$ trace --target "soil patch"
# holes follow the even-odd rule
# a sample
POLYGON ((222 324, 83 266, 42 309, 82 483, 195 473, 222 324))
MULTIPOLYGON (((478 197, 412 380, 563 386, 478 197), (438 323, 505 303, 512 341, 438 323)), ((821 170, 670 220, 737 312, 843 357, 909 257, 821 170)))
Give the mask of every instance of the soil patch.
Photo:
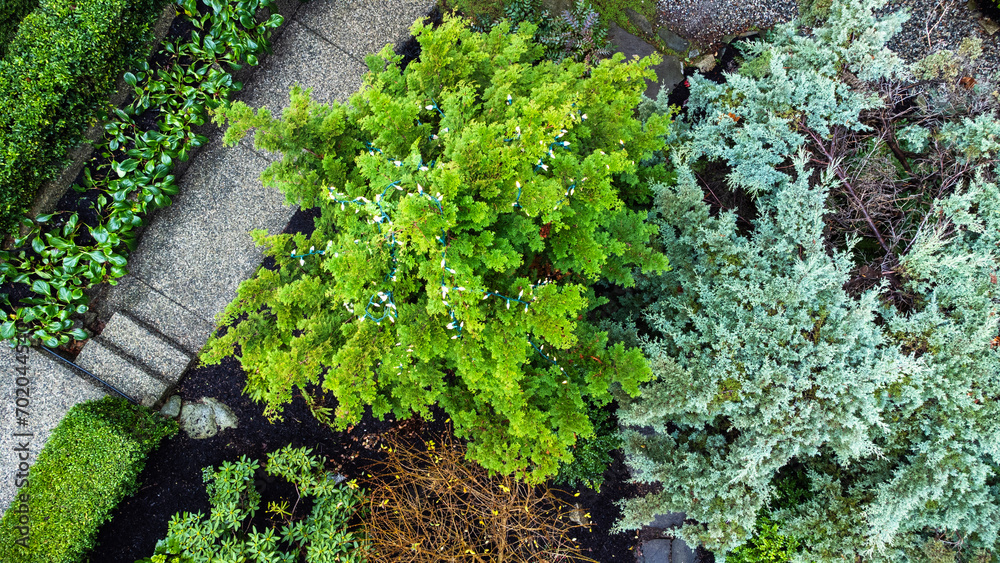
MULTIPOLYGON (((402 425, 415 429, 422 437, 429 438, 442 433, 445 416, 438 414, 433 422, 419 423, 374 420, 369 414, 349 432, 334 432, 314 419, 300 396, 285 409, 283 422, 272 424, 262 415, 263 409, 241 394, 246 378, 237 361, 230 358, 218 366, 205 366, 192 369, 182 382, 177 392, 184 400, 196 400, 206 396, 218 399, 231 408, 239 419, 239 429, 225 431, 209 439, 192 440, 182 431, 151 454, 139 480, 141 489, 120 504, 98 535, 98 545, 88 559, 94 563, 130 563, 152 554, 157 541, 165 536, 170 518, 178 512, 208 512, 209 506, 202 477, 202 468, 245 456, 263 461, 268 453, 290 444, 296 447, 308 447, 327 460, 327 469, 339 471, 349 478, 357 478, 364 487, 364 474, 378 454, 368 448, 380 434, 402 425)), ((608 531, 621 514, 615 502, 622 498, 636 495, 635 486, 627 482, 628 472, 619 453, 608 471, 600 494, 588 489, 562 489, 558 496, 569 503, 578 503, 591 513, 591 531, 581 530, 577 538, 587 556, 603 563, 617 561, 635 562, 636 532, 612 534, 608 531)), ((253 524, 259 527, 270 524, 264 508, 271 501, 295 499, 294 491, 280 479, 273 479, 260 471, 257 487, 262 493, 262 509, 255 517, 253 524)))

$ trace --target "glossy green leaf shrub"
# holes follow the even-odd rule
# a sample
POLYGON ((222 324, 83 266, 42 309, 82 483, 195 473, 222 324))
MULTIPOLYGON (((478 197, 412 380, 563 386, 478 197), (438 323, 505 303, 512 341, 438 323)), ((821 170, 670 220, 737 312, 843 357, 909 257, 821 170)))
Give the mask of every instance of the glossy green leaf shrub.
POLYGON ((113 283, 126 274, 127 252, 146 213, 168 205, 178 190, 172 170, 175 162, 184 160, 207 139, 194 131, 207 120, 207 111, 224 103, 241 86, 222 65, 233 71, 246 63, 257 64, 257 56, 268 49, 271 30, 282 23, 282 17, 276 13, 260 22, 253 17, 259 9, 275 10, 272 0, 209 1, 210 12, 199 13, 194 0, 180 2, 180 8, 195 28, 190 38, 164 41, 160 54, 166 63, 154 71, 145 61, 123 77, 135 94, 129 107, 114 109, 104 125, 106 135, 94 145, 103 160, 85 169, 83 190, 97 191, 96 208, 101 224, 84 226, 76 213, 62 213, 37 217, 33 222, 25 219, 26 233, 15 239, 15 251, 0 251, 0 283, 24 283, 32 294, 16 303, 6 303, 2 294, 0 300, 9 314, 0 325, 0 339, 18 340, 33 339, 50 346, 87 338, 85 331, 74 327, 72 315, 86 312, 88 300, 85 290, 101 282, 113 283), (143 131, 137 124, 137 117, 147 110, 158 110, 161 116, 157 128, 143 131))
MULTIPOLYGON (((612 49, 607 40, 608 28, 590 3, 585 0, 577 0, 571 9, 558 14, 553 14, 543 8, 540 0, 511 0, 503 7, 502 16, 511 23, 511 31, 515 32, 521 24, 527 22, 536 26, 534 40, 545 46, 545 58, 558 61, 568 57, 581 62, 595 62, 600 58, 610 56, 612 49)), ((500 18, 492 19, 477 12, 465 12, 478 23, 472 26, 476 31, 487 32, 499 24, 500 18)), ((460 5, 455 11, 461 11, 460 5)))
POLYGON ((554 484, 573 487, 584 486, 599 491, 604 479, 604 473, 612 462, 611 451, 621 448, 622 444, 616 419, 607 405, 601 409, 588 402, 587 414, 594 429, 594 435, 589 438, 581 438, 572 448, 572 463, 561 462, 557 475, 553 479, 554 484))
POLYGON ((138 486, 137 479, 143 468, 148 455, 162 439, 177 433, 177 423, 143 407, 132 405, 123 399, 110 397, 74 406, 53 431, 30 471, 28 482, 19 492, 28 495, 30 538, 28 550, 14 542, 21 535, 16 529, 18 514, 8 510, 0 524, 0 561, 7 563, 77 563, 93 546, 99 527, 110 519, 112 511, 123 498, 134 493, 138 486))
POLYGON ((38 0, 0 0, 0 60, 4 57, 7 51, 8 46, 16 33, 21 21, 38 6, 38 0))
POLYGON ((5 236, 14 232, 40 186, 56 175, 65 163, 67 152, 83 140, 83 132, 108 98, 122 72, 143 58, 149 49, 150 28, 164 4, 164 0, 45 0, 20 23, 19 30, 0 63, 0 216, 0 233, 5 236))
POLYGON ((254 486, 254 474, 260 464, 243 457, 234 463, 227 461, 217 468, 207 467, 202 471, 211 506, 210 515, 181 513, 171 517, 166 538, 157 543, 154 555, 136 563, 196 563, 249 561, 295 563, 362 563, 367 561, 367 544, 362 533, 349 530, 350 522, 360 508, 363 494, 352 481, 345 483, 323 469, 321 457, 311 455, 311 449, 286 447, 269 454, 265 469, 268 474, 284 478, 295 486, 298 497, 282 504, 291 507, 291 511, 284 508, 268 510, 283 520, 282 527, 257 527, 265 520, 259 516, 261 496, 254 486), (294 508, 311 506, 307 514, 301 514, 294 508))
POLYGON ((335 423, 339 428, 357 422, 370 404, 377 416, 428 416, 435 403, 451 417, 457 435, 470 439, 469 456, 491 470, 540 480, 555 473, 559 461, 569 461, 571 445, 594 432, 584 410, 585 398, 604 405, 614 384, 633 394, 650 369, 637 349, 607 345, 607 336, 584 318, 599 303, 588 286, 601 278, 625 286, 633 285, 633 269, 663 271, 667 262, 648 245, 655 230, 644 222, 645 212, 630 210, 623 201, 643 190, 628 183, 640 159, 661 148, 668 119, 659 115, 643 125, 633 117, 652 59, 624 64, 621 56, 592 67, 568 60, 558 63, 542 61, 542 47, 532 42, 534 27, 525 23, 513 34, 505 22, 487 34, 474 33, 461 20, 448 19, 436 30, 418 23, 411 29, 422 46, 421 58, 402 71, 389 48, 367 60, 371 72, 349 104, 320 105, 296 88, 281 120, 238 103, 218 114, 231 123, 226 138, 231 143, 256 128, 256 146, 286 155, 264 173, 264 182, 283 189, 289 202, 322 209, 313 235, 255 237, 277 261, 276 270, 262 270, 240 287, 239 296, 219 318, 222 325, 236 323, 211 341, 202 360, 210 364, 236 353, 248 375, 245 392, 275 416, 297 388, 306 394, 315 383, 336 397, 335 423))

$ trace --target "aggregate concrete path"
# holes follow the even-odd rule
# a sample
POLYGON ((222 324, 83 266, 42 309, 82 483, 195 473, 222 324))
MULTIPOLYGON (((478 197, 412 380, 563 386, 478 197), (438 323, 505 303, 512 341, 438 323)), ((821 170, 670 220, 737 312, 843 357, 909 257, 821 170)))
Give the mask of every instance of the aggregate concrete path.
MULTIPOLYGON (((97 311, 107 324, 100 336, 87 341, 76 362, 149 407, 159 402, 175 386, 215 328, 215 317, 236 295, 238 284, 251 276, 263 258, 248 234, 252 229, 266 229, 273 233, 282 231, 296 209, 283 206, 283 194, 263 187, 259 175, 277 156, 255 151, 249 142, 224 148, 217 130, 179 178, 180 192, 170 207, 154 214, 129 262, 130 274, 112 288, 97 311)), ((361 85, 365 54, 407 41, 411 22, 430 14, 435 0, 312 0, 304 5, 295 0, 277 0, 286 22, 272 35, 273 54, 265 58, 236 98, 256 107, 265 106, 277 113, 289 102, 288 91, 294 83, 313 88, 313 98, 321 101, 344 100, 361 85)), ((29 450, 27 463, 33 463, 46 438, 73 404, 101 397, 110 392, 41 350, 16 351, 0 345, 0 511, 6 511, 15 495, 22 449, 29 450), (31 389, 27 419, 18 412, 18 381, 31 389)))

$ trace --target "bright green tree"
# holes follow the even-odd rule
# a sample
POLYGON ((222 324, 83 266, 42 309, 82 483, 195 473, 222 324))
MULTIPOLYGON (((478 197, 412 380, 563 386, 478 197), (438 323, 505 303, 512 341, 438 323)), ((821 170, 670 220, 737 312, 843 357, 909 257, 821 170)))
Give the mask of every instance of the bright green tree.
POLYGON ((645 214, 625 205, 645 196, 635 180, 636 163, 662 148, 668 119, 658 116, 643 124, 633 117, 653 59, 623 64, 621 55, 593 66, 568 60, 557 63, 543 61, 543 48, 531 41, 535 26, 525 23, 513 34, 505 23, 486 34, 473 33, 461 19, 448 19, 437 29, 417 23, 412 29, 421 46, 421 57, 402 70, 390 48, 366 59, 371 71, 349 104, 320 105, 296 88, 281 120, 238 103, 219 115, 230 122, 226 141, 234 142, 256 128, 256 146, 286 155, 264 173, 264 181, 285 191, 289 202, 322 210, 312 236, 255 236, 277 263, 240 286, 239 295, 220 318, 222 324, 236 323, 210 342, 204 360, 210 364, 236 353, 248 375, 246 392, 276 416, 298 388, 307 398, 317 383, 336 398, 335 426, 357 423, 369 404, 376 416, 427 416, 435 403, 452 419, 456 434, 470 440, 469 456, 489 469, 539 480, 556 472, 559 461, 569 461, 575 440, 594 434, 584 406, 585 398, 606 405, 612 384, 633 395, 650 372, 639 350, 607 345, 607 336, 584 319, 588 311, 601 303, 588 286, 598 280, 633 286, 633 269, 662 272, 668 263, 648 245, 657 228, 645 223, 645 214))

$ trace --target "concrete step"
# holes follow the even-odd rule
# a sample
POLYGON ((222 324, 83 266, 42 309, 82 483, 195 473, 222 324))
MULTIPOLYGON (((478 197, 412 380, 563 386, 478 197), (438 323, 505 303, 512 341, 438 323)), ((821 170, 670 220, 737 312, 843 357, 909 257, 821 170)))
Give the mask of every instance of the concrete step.
POLYGON ((99 312, 102 318, 122 312, 145 327, 149 327, 159 334, 163 335, 193 358, 205 343, 215 326, 210 317, 201 317, 152 287, 131 273, 120 279, 118 285, 113 288, 106 303, 101 304, 99 312))
POLYGON ((67 364, 50 356, 47 352, 34 348, 11 348, 4 343, 0 344, 0 416, 0 476, 0 514, 9 507, 17 492, 17 475, 23 467, 21 463, 33 464, 50 434, 71 407, 78 403, 98 399, 106 395, 105 389, 79 374, 67 364))
POLYGON ((144 406, 151 407, 166 393, 170 386, 141 364, 110 345, 97 339, 89 339, 76 360, 76 364, 91 372, 121 391, 137 400, 144 406))
POLYGON ((193 356, 163 336, 146 328, 144 325, 121 312, 116 312, 111 318, 100 335, 94 339, 113 348, 139 363, 144 367, 158 376, 160 380, 169 385, 177 383, 193 360, 193 356))

